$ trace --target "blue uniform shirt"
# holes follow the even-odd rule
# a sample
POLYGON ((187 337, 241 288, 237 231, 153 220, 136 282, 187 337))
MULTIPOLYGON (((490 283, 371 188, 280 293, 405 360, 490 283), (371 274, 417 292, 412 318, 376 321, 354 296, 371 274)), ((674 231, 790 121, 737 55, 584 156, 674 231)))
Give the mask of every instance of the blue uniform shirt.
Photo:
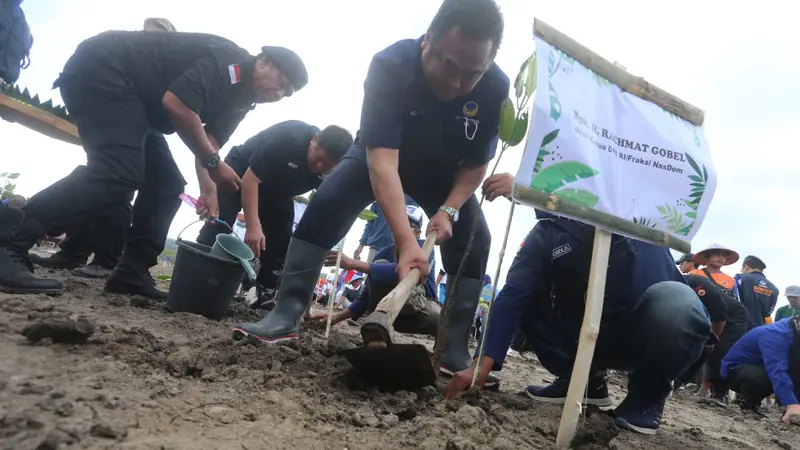
MULTIPOLYGON (((361 245, 370 247, 379 250, 385 247, 393 244, 393 236, 386 220, 378 203, 374 201, 369 210, 376 214, 376 218, 368 222, 365 226, 364 231, 359 241, 361 245)), ((406 205, 419 206, 410 196, 406 195, 405 198, 406 205)))
POLYGON ((502 103, 508 98, 510 82, 505 74, 494 62, 470 94, 445 102, 438 100, 430 91, 421 66, 421 38, 399 41, 373 56, 364 85, 365 90, 361 116, 360 130, 348 155, 365 160, 367 147, 399 149, 399 173, 417 177, 455 173, 457 168, 480 166, 490 161, 494 156, 498 140, 500 110, 502 103))
MULTIPOLYGON (((367 284, 363 289, 359 296, 347 309, 351 311, 355 320, 366 312, 369 306, 370 284, 375 283, 382 285, 397 285, 400 281, 396 271, 397 267, 395 255, 395 245, 393 244, 378 251, 375 256, 375 260, 386 260, 390 263, 371 263, 367 284)), ((427 299, 436 299, 435 268, 435 252, 431 251, 428 262, 430 270, 424 286, 427 299)), ((424 244, 424 240, 417 240, 421 248, 424 244)))
MULTIPOLYGON (((504 286, 494 300, 495 326, 489 326, 485 354, 496 362, 493 370, 500 370, 514 333, 530 303, 540 301, 553 302, 564 320, 582 322, 592 254, 594 228, 576 221, 537 214, 539 218, 546 217, 550 219, 540 220, 526 238, 510 267, 504 286)), ((612 240, 606 284, 602 326, 614 326, 615 322, 622 319, 639 305, 646 290, 654 284, 665 281, 674 281, 686 284, 667 248, 627 238, 614 234, 612 240)))
POLYGON ((728 351, 721 364, 720 375, 727 378, 732 370, 744 364, 754 365, 764 367, 772 384, 777 399, 785 406, 799 403, 794 391, 794 386, 789 374, 789 353, 795 341, 795 333, 791 326, 791 319, 785 319, 775 323, 757 327, 748 332, 728 351))

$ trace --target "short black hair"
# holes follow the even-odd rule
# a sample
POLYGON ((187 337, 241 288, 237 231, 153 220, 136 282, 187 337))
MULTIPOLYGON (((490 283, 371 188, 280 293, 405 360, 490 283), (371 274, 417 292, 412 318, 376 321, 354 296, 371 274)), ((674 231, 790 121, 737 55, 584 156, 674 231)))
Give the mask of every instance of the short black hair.
POLYGON ((317 145, 325 150, 331 158, 338 161, 344 156, 353 143, 353 138, 350 132, 343 128, 335 125, 330 125, 320 132, 318 136, 317 145))
POLYGON ((491 40, 493 44, 493 56, 497 52, 502 40, 504 28, 504 21, 497 3, 493 0, 444 0, 429 27, 432 39, 440 38, 454 28, 458 28, 463 33, 473 39, 480 40, 491 40))

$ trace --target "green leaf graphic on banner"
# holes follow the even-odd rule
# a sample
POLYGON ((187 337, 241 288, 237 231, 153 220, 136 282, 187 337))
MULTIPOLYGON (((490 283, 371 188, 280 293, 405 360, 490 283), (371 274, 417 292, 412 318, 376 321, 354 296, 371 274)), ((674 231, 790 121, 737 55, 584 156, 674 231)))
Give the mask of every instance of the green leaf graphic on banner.
POLYGON ((687 223, 680 211, 675 206, 667 204, 667 205, 657 207, 658 210, 662 215, 661 219, 666 221, 668 229, 673 232, 679 234, 687 235, 693 226, 693 223, 687 223))
POLYGON ((559 133, 559 129, 557 129, 544 136, 540 145, 533 171, 534 174, 538 173, 541 169, 545 157, 551 154, 546 148, 546 146, 555 140, 559 133))
POLYGON ((549 166, 535 176, 531 183, 531 188, 546 192, 551 193, 565 185, 581 179, 589 178, 598 174, 598 171, 582 163, 570 161, 553 164, 549 166))
POLYGON ((552 193, 560 197, 583 205, 590 208, 594 207, 600 199, 597 196, 588 191, 574 188, 562 188, 552 193))
POLYGON ((561 105, 556 92, 552 84, 553 83, 549 83, 549 89, 550 111, 550 116, 554 121, 558 121, 560 117, 561 113, 561 105))
POLYGON ((657 223, 649 218, 647 218, 642 216, 638 218, 634 217, 632 220, 634 224, 635 223, 646 227, 652 228, 656 228, 657 223))

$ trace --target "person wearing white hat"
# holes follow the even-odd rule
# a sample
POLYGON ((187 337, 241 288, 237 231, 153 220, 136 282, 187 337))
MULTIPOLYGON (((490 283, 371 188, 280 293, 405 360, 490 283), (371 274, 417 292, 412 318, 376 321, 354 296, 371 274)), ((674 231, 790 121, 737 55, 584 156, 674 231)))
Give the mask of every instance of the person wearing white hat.
POLYGON ((800 315, 800 286, 796 285, 791 285, 786 288, 785 294, 789 303, 789 304, 778 309, 775 314, 775 322, 797 315, 800 315))

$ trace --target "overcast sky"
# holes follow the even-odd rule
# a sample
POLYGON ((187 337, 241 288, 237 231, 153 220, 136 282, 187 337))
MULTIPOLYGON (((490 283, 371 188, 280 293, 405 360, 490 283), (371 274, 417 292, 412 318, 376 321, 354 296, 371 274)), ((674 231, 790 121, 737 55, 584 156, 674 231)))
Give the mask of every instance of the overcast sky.
MULTIPOLYGON (((612 61, 619 60, 630 71, 706 111, 705 129, 720 182, 703 226, 692 243, 696 251, 714 242, 732 247, 743 255, 754 254, 766 261, 768 277, 784 291, 788 284, 800 284, 800 273, 795 255, 800 251, 800 211, 797 200, 800 193, 800 156, 796 132, 800 129, 800 33, 786 3, 762 0, 754 7, 729 8, 713 2, 674 1, 649 12, 635 1, 556 1, 500 0, 507 27, 497 61, 513 81, 520 63, 533 51, 532 20, 536 16, 612 61)), ((423 35, 440 2, 432 0, 363 0, 267 2, 250 0, 215 3, 213 8, 196 7, 204 2, 139 0, 134 2, 30 0, 22 3, 35 39, 30 68, 24 71, 19 82, 44 98, 61 99, 50 87, 66 60, 83 39, 108 29, 140 29, 145 17, 166 17, 181 31, 209 32, 223 36, 256 54, 262 45, 281 45, 293 49, 304 59, 309 71, 310 85, 291 98, 272 105, 261 105, 247 116, 228 143, 235 146, 273 123, 290 119, 304 120, 322 127, 335 123, 357 132, 365 73, 372 55, 398 40, 423 35)), ((50 139, 20 126, 0 121, 2 171, 21 172, 17 192, 29 197, 86 162, 81 148, 50 139)), ((493 237, 488 273, 494 274, 510 203, 502 199, 484 206, 493 237)), ((516 208, 501 279, 522 239, 535 223, 531 208, 516 208)), ((188 183, 186 193, 199 194, 190 152, 175 135, 167 138, 188 183)), ((173 237, 196 217, 190 209, 182 206, 168 234, 173 237)), ((523 148, 511 149, 500 164, 499 171, 516 172, 523 148)), ((346 248, 351 254, 365 222, 357 222, 349 234, 346 248)), ((739 263, 725 269, 732 274, 739 270, 739 263)), ((196 238, 197 225, 185 234, 196 238)))

